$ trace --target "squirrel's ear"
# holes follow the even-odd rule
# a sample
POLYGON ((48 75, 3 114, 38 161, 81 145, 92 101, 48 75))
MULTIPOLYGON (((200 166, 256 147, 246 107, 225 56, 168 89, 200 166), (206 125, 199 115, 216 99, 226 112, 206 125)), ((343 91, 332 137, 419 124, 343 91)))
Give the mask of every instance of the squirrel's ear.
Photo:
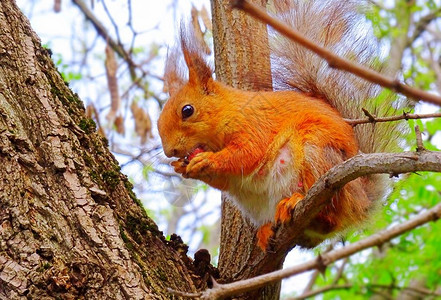
POLYGON ((189 70, 189 83, 194 85, 201 86, 206 92, 208 89, 208 83, 212 78, 212 70, 205 60, 201 57, 199 53, 195 53, 187 50, 188 49, 183 49, 184 58, 187 66, 189 70))

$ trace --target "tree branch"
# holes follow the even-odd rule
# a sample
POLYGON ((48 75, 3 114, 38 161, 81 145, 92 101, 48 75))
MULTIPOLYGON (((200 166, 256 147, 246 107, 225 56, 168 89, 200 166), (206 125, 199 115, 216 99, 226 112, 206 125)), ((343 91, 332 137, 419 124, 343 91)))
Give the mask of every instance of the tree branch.
POLYGON ((415 125, 416 142, 417 146, 416 151, 418 152, 426 150, 424 147, 423 143, 422 134, 418 125, 416 127, 415 125))
POLYGON ((387 122, 402 120, 416 119, 435 118, 441 117, 441 113, 421 114, 412 114, 404 112, 402 115, 393 116, 385 117, 381 117, 371 116, 366 118, 354 119, 344 119, 347 123, 353 126, 359 125, 359 124, 387 122))
POLYGON ((441 12, 441 8, 439 8, 432 12, 431 12, 424 16, 420 18, 418 22, 415 25, 415 29, 411 37, 408 39, 407 46, 408 47, 424 32, 429 24, 434 20, 439 17, 441 12))
POLYGON ((118 53, 118 55, 128 62, 131 67, 135 67, 135 63, 130 59, 130 57, 124 48, 108 34, 108 32, 104 25, 100 22, 92 12, 82 0, 72 0, 74 4, 78 6, 78 7, 83 13, 85 15, 86 19, 90 21, 99 35, 111 46, 114 51, 118 53))
POLYGON ((305 292, 300 296, 298 297, 288 298, 288 300, 297 300, 304 299, 328 292, 329 291, 345 289, 349 289, 352 288, 353 285, 349 284, 340 285, 330 284, 332 285, 325 286, 315 290, 311 291, 305 292))
POLYGON ((311 40, 302 35, 284 23, 272 17, 259 7, 244 0, 233 1, 233 6, 242 10, 259 20, 269 25, 282 34, 294 41, 297 42, 326 60, 329 66, 333 68, 346 71, 356 75, 369 81, 380 85, 401 94, 416 100, 421 100, 438 105, 441 105, 441 97, 406 85, 397 79, 393 79, 383 75, 373 70, 340 57, 325 48, 318 45, 311 40))
POLYGON ((104 0, 101 1, 105 12, 106 12, 107 15, 114 28, 115 33, 117 38, 117 42, 120 47, 123 48, 120 36, 119 29, 119 28, 111 14, 107 7, 104 0))
MULTIPOLYGON (((308 293, 311 292, 314 285, 320 274, 320 272, 319 270, 315 270, 311 275, 307 285, 306 286, 303 291, 302 294, 303 295, 308 293)), ((330 251, 333 250, 334 246, 335 243, 331 243, 325 250, 325 254, 326 253, 330 251)))
MULTIPOLYGON (((423 296, 441 296, 441 293, 435 291, 431 291, 427 289, 418 288, 410 287, 403 287, 394 285, 368 284, 365 286, 359 286, 360 288, 371 289, 371 290, 376 289, 389 289, 402 290, 411 291, 422 295, 423 296)), ((350 289, 354 286, 352 284, 348 284, 340 285, 331 284, 331 285, 326 286, 310 292, 305 293, 298 297, 288 298, 288 300, 297 300, 315 296, 321 294, 325 293, 329 291, 345 289, 350 289)))
MULTIPOLYGON (((132 22, 131 5, 131 1, 128 2, 129 10, 129 19, 128 24, 133 34, 133 36, 130 48, 126 50, 123 45, 120 38, 119 30, 116 23, 110 14, 104 1, 102 2, 104 9, 108 16, 113 26, 117 36, 117 40, 112 38, 107 29, 93 13, 84 2, 83 0, 71 0, 80 10, 85 16, 87 20, 91 22, 99 36, 103 38, 108 44, 126 63, 128 67, 128 71, 132 80, 132 84, 126 92, 125 95, 133 87, 137 87, 142 90, 146 94, 150 94, 148 87, 143 84, 142 81, 147 75, 159 80, 164 80, 159 76, 157 76, 142 68, 142 65, 151 61, 156 56, 152 53, 143 63, 137 63, 134 61, 132 56, 135 39, 138 33, 134 30, 132 22)), ((158 103, 161 108, 164 101, 155 95, 151 95, 158 103)))
MULTIPOLYGON (((295 243, 297 236, 302 233, 317 213, 329 202, 336 190, 351 181, 359 177, 371 174, 380 173, 395 175, 402 173, 421 171, 441 172, 441 152, 422 151, 420 152, 386 153, 364 154, 358 155, 332 168, 313 185, 303 200, 298 203, 294 211, 292 222, 296 226, 281 227, 275 237, 275 250, 276 256, 270 256, 273 262, 278 259, 277 254, 282 258, 284 253, 290 250, 295 243)), ((228 284, 221 284, 211 290, 207 290, 202 293, 202 299, 217 299, 228 296, 249 291, 290 276, 311 270, 325 267, 335 261, 371 247, 380 245, 401 234, 430 221, 438 219, 441 215, 441 204, 438 205, 407 222, 371 236, 366 239, 322 255, 316 259, 300 265, 249 279, 228 284)))
POLYGON ((384 173, 393 176, 403 173, 423 171, 441 172, 441 152, 425 151, 419 152, 387 153, 360 154, 332 168, 323 176, 317 180, 308 192, 303 200, 298 203, 293 214, 292 223, 297 226, 287 226, 276 232, 275 253, 287 251, 296 243, 296 239, 304 230, 315 216, 330 200, 337 190, 349 182, 359 177, 379 173, 384 173))

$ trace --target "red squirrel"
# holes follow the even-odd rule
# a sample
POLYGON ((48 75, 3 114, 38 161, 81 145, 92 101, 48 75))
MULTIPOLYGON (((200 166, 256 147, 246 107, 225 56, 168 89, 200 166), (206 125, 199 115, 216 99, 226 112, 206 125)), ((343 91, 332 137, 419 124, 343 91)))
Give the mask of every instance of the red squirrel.
MULTIPOLYGON (((180 46, 167 57, 165 80, 169 90, 170 98, 164 106, 158 121, 158 128, 165 156, 179 158, 171 164, 177 172, 188 178, 199 179, 214 187, 226 192, 227 196, 259 229, 257 233, 258 244, 264 251, 273 232, 273 224, 289 222, 293 210, 317 179, 335 165, 344 161, 360 152, 377 152, 386 150, 393 143, 383 142, 392 132, 391 128, 371 124, 358 126, 354 129, 343 118, 362 117, 361 107, 368 108, 373 114, 380 113, 390 106, 390 101, 372 107, 373 98, 379 94, 378 88, 350 74, 331 69, 322 59, 302 47, 273 33, 271 48, 274 87, 277 91, 265 91, 251 92, 233 88, 213 79, 212 70, 194 36, 183 29, 180 39, 180 46), (182 75, 178 62, 182 53, 188 70, 188 79, 182 75)), ((375 55, 366 27, 367 23, 358 12, 355 1, 292 1, 276 0, 273 8, 277 16, 316 42, 341 55, 365 64, 373 63, 375 55)), ((312 221, 305 232, 304 242, 299 246, 310 247, 316 246, 326 238, 364 221, 384 193, 384 180, 377 176, 369 176, 354 180, 338 190, 332 200, 312 221)))

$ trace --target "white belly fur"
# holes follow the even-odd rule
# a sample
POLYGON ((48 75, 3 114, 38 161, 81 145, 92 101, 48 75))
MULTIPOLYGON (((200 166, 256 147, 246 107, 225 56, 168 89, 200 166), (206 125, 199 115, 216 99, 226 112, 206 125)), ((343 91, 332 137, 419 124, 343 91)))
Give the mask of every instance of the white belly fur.
POLYGON ((275 159, 265 163, 248 176, 236 177, 231 180, 227 194, 227 197, 236 204, 245 216, 249 217, 256 226, 260 226, 270 221, 274 221, 275 214, 277 205, 282 199, 291 197, 294 192, 299 190, 299 175, 294 165, 294 160, 293 153, 288 145, 284 145, 279 151, 275 159))

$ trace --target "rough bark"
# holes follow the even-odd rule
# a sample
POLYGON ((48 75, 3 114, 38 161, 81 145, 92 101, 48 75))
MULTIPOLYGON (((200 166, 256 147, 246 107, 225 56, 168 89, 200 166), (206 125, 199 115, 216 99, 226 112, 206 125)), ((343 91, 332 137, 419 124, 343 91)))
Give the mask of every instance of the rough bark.
MULTIPOLYGON (((234 87, 246 90, 256 90, 271 89, 272 84, 270 66, 267 29, 265 25, 239 11, 231 9, 229 0, 215 1, 211 0, 216 74, 217 79, 234 87)), ((230 282, 252 277, 282 268, 285 253, 282 259, 273 260, 269 264, 267 258, 274 254, 265 254, 257 247, 256 230, 229 201, 222 200, 222 211, 221 240, 219 260, 219 270, 222 282, 230 282)), ((280 292, 280 282, 263 288, 257 291, 236 297, 233 299, 278 299, 280 292)), ((265 7, 267 0, 255 0, 254 3, 265 7)))
POLYGON ((171 299, 166 288, 192 292, 205 285, 194 272, 192 262, 186 257, 186 248, 177 236, 171 241, 166 241, 154 223, 147 215, 132 191, 131 185, 125 176, 121 174, 117 162, 108 150, 106 141, 95 132, 95 123, 85 117, 83 104, 77 95, 73 94, 55 68, 48 51, 44 48, 13 0, 1 0, 0 5, 0 284, 0 299, 171 299))

